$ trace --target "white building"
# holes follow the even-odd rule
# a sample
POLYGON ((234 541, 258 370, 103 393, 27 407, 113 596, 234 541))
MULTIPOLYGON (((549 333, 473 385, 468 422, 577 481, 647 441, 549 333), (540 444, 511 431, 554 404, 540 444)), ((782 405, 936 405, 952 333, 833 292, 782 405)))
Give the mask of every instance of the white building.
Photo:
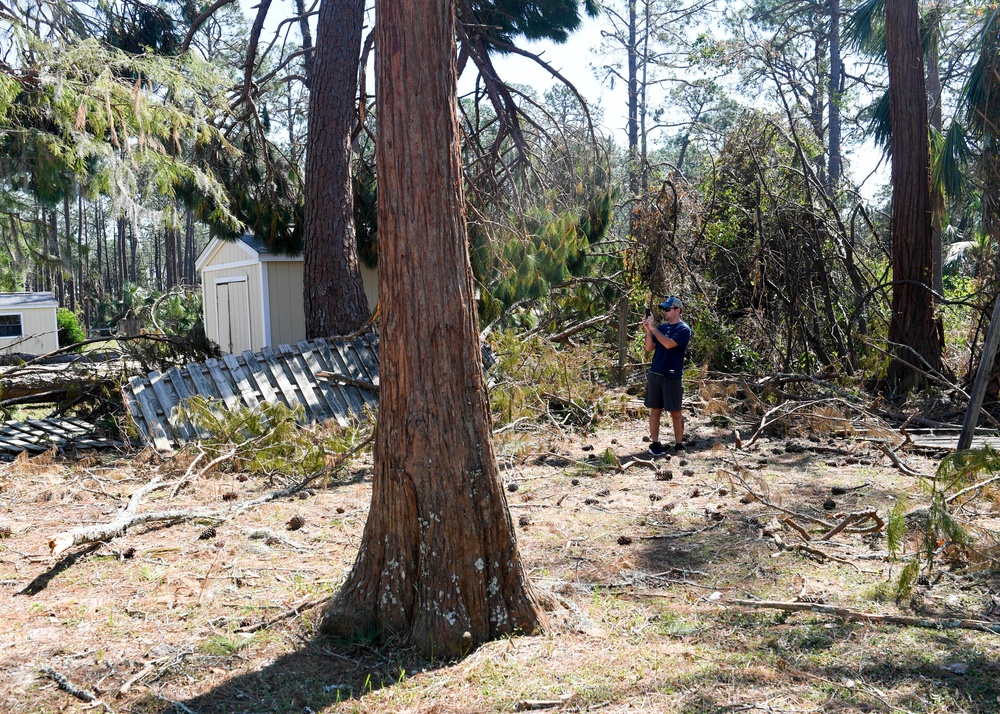
MULTIPOLYGON (((230 241, 213 238, 196 261, 196 268, 202 277, 204 321, 207 337, 218 344, 223 352, 239 354, 247 350, 255 352, 266 346, 275 347, 281 344, 292 344, 306 338, 304 306, 304 257, 271 253, 262 242, 246 234, 240 240, 230 241)), ((362 266, 366 295, 370 305, 375 305, 377 300, 375 271, 362 266)))
POLYGON ((0 353, 46 354, 58 349, 58 331, 57 316, 58 302, 52 293, 47 292, 23 293, 0 293, 0 353))

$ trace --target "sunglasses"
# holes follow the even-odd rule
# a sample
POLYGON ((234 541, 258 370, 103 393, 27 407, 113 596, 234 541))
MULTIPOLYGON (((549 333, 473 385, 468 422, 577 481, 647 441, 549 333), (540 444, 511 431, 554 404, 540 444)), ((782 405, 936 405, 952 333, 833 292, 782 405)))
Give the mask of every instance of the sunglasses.
POLYGON ((665 312, 669 312, 674 310, 678 310, 681 308, 675 307, 671 307, 667 308, 660 308, 665 312))

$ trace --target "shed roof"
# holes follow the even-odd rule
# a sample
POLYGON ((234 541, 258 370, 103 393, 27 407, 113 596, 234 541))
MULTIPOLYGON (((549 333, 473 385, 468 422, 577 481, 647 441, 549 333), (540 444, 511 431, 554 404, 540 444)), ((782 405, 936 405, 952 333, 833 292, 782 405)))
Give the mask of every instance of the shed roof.
POLYGON ((270 252, 265 244, 257 238, 251 234, 245 234, 240 237, 240 240, 256 252, 260 254, 264 254, 270 252))
POLYGON ((214 260, 222 246, 229 244, 234 244, 243 250, 249 260, 258 260, 262 262, 300 262, 305 259, 301 254, 295 255, 287 255, 274 252, 269 250, 264 242, 250 234, 245 234, 234 240, 224 240, 218 237, 212 238, 197 258, 195 264, 196 270, 200 271, 214 260))
POLYGON ((304 259, 303 253, 284 253, 270 250, 264 242, 248 232, 240 237, 240 241, 261 256, 263 260, 273 260, 282 259, 295 260, 304 259))
POLYGON ((13 292, 11 293, 0 293, 0 309, 58 307, 58 302, 52 292, 13 292))

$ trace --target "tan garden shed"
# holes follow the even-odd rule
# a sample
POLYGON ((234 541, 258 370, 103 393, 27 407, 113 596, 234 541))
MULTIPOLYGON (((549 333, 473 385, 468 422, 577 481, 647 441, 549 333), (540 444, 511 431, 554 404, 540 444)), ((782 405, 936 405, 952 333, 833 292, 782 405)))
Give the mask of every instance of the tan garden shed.
POLYGON ((19 292, 17 293, 0 293, 0 353, 46 354, 58 349, 58 331, 57 316, 58 302, 51 292, 19 292))
MULTIPOLYGON (((284 255, 271 252, 263 243, 249 234, 230 242, 213 237, 196 261, 196 268, 202 277, 204 321, 207 337, 218 344, 223 352, 239 354, 247 350, 255 352, 262 348, 295 343, 306 338, 304 307, 304 258, 300 255, 284 255)), ((370 306, 375 304, 377 293, 375 286, 375 271, 362 267, 366 293, 370 306)))

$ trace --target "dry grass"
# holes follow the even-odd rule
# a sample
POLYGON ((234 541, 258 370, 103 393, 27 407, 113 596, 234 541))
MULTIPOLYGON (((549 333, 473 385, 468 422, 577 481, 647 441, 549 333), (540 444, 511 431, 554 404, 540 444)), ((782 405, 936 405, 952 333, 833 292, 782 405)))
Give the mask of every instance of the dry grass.
MULTIPOLYGON (((657 462, 658 472, 637 464, 620 473, 600 466, 599 457, 609 448, 624 465, 644 451, 642 422, 619 424, 585 436, 550 431, 502 434, 498 449, 505 480, 519 487, 508 495, 523 554, 536 584, 557 596, 551 631, 541 636, 490 642, 460 662, 423 661, 404 649, 357 644, 342 647, 315 637, 318 607, 252 632, 240 631, 275 619, 295 605, 326 600, 351 564, 364 522, 370 491, 370 456, 357 460, 344 480, 318 485, 309 496, 266 504, 216 528, 215 537, 204 538, 206 523, 140 529, 108 544, 78 547, 59 560, 47 556, 46 537, 69 527, 110 520, 131 492, 155 474, 182 476, 191 458, 181 455, 165 461, 147 452, 122 462, 96 455, 8 465, 0 475, 0 524, 11 530, 0 542, 0 586, 6 597, 0 633, 0 710, 12 713, 82 711, 88 707, 39 675, 40 666, 52 667, 99 696, 117 713, 334 712, 506 712, 528 699, 560 702, 556 710, 616 712, 836 711, 995 712, 1000 704, 997 636, 969 632, 908 629, 844 623, 820 615, 746 611, 725 604, 728 597, 811 599, 873 613, 899 610, 887 595, 894 566, 886 561, 884 539, 845 534, 820 547, 851 564, 811 560, 807 554, 781 551, 761 531, 777 513, 746 495, 724 472, 743 467, 781 507, 823 518, 832 487, 868 486, 837 496, 835 513, 890 507, 896 498, 917 496, 915 481, 890 467, 863 441, 801 442, 826 451, 787 449, 784 442, 762 439, 750 453, 732 451, 729 434, 694 420, 692 449, 682 457, 657 462), (283 537, 277 540, 250 538, 251 531, 267 529, 283 537), (305 522, 299 531, 284 530, 296 515, 305 522)), ((919 588, 904 609, 989 619, 996 582, 947 570, 935 586, 919 588)), ((267 487, 261 481, 216 473, 183 490, 171 505, 226 507, 225 493, 248 499, 267 487)), ((143 508, 166 505, 170 492, 159 492, 143 508)), ((935 464, 907 454, 909 463, 929 472, 935 464)))

